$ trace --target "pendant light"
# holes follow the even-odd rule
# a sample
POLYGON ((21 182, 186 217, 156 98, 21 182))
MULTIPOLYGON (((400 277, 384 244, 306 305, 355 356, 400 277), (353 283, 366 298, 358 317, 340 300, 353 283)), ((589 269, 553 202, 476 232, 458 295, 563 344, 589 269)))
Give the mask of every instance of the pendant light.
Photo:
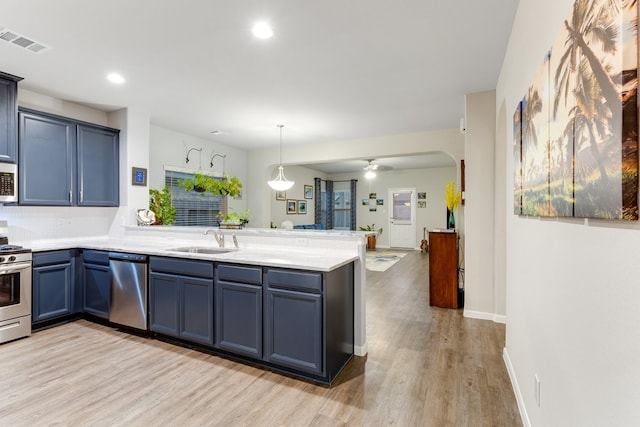
POLYGON ((278 169, 278 174, 276 178, 272 180, 268 181, 268 185, 273 189, 277 191, 285 191, 290 189, 294 184, 294 182, 287 179, 284 174, 284 170, 282 164, 282 129, 285 125, 279 124, 277 125, 280 129, 280 161, 278 169))

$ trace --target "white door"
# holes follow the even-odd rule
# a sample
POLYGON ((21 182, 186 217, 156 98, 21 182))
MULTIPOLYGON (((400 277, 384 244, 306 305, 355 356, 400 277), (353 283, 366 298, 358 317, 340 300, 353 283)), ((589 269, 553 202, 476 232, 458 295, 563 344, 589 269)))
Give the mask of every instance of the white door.
POLYGON ((389 243, 390 247, 405 248, 416 248, 416 231, 415 216, 416 218, 415 203, 416 192, 415 188, 403 188, 399 189, 389 189, 389 195, 388 199, 391 204, 389 211, 389 243))

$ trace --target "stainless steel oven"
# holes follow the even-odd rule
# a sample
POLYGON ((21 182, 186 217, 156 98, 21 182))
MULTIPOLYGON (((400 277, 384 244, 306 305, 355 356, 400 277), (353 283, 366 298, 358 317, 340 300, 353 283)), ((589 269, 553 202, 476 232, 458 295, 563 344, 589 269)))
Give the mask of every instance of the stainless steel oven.
POLYGON ((30 250, 10 245, 2 245, 0 249, 0 343, 2 343, 31 335, 31 311, 32 271, 32 255, 30 250))

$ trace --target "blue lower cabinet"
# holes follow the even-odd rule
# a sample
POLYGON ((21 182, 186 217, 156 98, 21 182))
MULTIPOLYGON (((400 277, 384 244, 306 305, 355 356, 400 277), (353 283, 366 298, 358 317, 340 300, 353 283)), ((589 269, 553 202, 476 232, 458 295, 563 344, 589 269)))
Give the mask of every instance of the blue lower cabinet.
POLYGON ((265 295, 265 360, 272 363, 319 375, 323 375, 323 368, 322 311, 322 295, 288 290, 268 288, 265 295))
POLYGON ((100 251, 87 250, 83 252, 82 282, 84 286, 84 312, 101 318, 108 319, 109 315, 111 288, 111 275, 108 263, 108 252, 100 251))
POLYGON ((150 257, 149 290, 149 312, 150 330, 161 334, 179 338, 212 347, 214 343, 213 324, 213 264, 209 262, 201 262, 190 260, 182 261, 178 259, 150 257), (200 274, 204 277, 194 277, 186 274, 200 274))
POLYGON ((228 351, 255 358, 262 358, 262 287, 248 284, 215 281, 216 347, 228 351))
POLYGON ((33 289, 32 296, 32 322, 37 322, 67 315, 72 314, 74 310, 74 276, 72 260, 68 252, 61 256, 67 260, 65 262, 48 265, 39 265, 39 254, 34 255, 34 264, 32 278, 33 289))
POLYGON ((180 306, 181 312, 180 333, 180 337, 192 341, 212 346, 214 342, 213 339, 213 279, 206 279, 185 277, 181 279, 181 302, 180 306))

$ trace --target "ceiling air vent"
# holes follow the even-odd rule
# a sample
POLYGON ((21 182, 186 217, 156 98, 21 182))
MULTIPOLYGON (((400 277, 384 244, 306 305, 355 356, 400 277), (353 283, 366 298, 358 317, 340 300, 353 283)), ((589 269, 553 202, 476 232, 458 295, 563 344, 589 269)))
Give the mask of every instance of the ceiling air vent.
POLYGON ((46 50, 50 49, 50 47, 43 44, 35 41, 14 31, 4 28, 0 28, 0 40, 2 40, 28 50, 35 53, 40 53, 46 50))

